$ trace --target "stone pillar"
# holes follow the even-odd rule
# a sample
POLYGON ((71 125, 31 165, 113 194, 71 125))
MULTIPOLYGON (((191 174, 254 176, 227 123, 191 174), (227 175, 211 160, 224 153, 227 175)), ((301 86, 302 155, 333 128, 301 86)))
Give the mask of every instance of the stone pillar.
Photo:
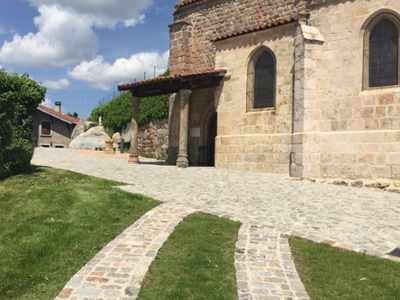
POLYGON ((192 91, 187 89, 183 89, 179 91, 180 97, 180 102, 181 106, 180 115, 180 124, 179 147, 179 151, 178 158, 176 163, 177 167, 184 168, 188 167, 188 161, 187 148, 188 138, 189 116, 189 99, 192 91))
POLYGON ((137 153, 138 145, 138 133, 139 125, 138 127, 139 111, 139 107, 141 98, 137 97, 131 97, 131 104, 132 114, 131 125, 131 129, 130 136, 131 134, 130 149, 129 164, 139 164, 138 151, 137 153))

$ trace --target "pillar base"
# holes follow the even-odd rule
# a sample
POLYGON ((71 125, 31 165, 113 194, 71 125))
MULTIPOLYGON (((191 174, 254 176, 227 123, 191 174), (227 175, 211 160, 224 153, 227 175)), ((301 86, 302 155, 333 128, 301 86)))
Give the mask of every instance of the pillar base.
POLYGON ((128 163, 131 164, 139 164, 139 157, 136 155, 131 155, 130 154, 128 163))
POLYGON ((178 158, 176 162, 176 166, 180 168, 187 168, 189 166, 189 162, 188 161, 187 156, 182 156, 178 155, 178 158))

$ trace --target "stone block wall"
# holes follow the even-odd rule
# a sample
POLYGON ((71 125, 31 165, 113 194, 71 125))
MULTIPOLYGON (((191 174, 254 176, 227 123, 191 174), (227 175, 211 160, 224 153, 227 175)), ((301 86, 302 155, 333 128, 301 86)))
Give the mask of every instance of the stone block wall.
POLYGON ((163 119, 165 120, 159 121, 154 120, 148 124, 140 126, 139 130, 138 141, 138 150, 144 153, 148 153, 153 154, 158 157, 166 157, 169 143, 169 128, 168 119, 163 119))
POLYGON ((179 8, 179 1, 175 7, 174 18, 174 24, 170 26, 170 70, 172 75, 188 71, 190 72, 203 71, 209 69, 214 69, 215 63, 216 48, 211 40, 216 37, 252 28, 258 25, 264 25, 280 19, 288 19, 297 17, 297 13, 305 8, 306 0, 268 0, 264 1, 244 0, 239 1, 229 0, 201 0, 179 8))
POLYGON ((68 148, 71 141, 71 136, 72 132, 76 125, 72 124, 68 124, 56 118, 50 116, 42 112, 37 110, 36 114, 36 118, 33 136, 36 141, 36 145, 40 147, 49 147, 53 148, 58 147, 68 148), (42 121, 48 121, 52 123, 52 130, 51 135, 41 135, 41 127, 42 121))
POLYGON ((218 101, 218 133, 216 149, 216 166, 233 169, 248 170, 289 175, 292 125, 293 80, 294 50, 293 42, 296 32, 297 22, 229 39, 215 43, 217 51, 216 58, 216 68, 226 68, 227 75, 220 89, 220 95, 218 101), (246 91, 248 78, 247 73, 249 62, 253 53, 261 48, 269 49, 276 58, 276 103, 275 108, 261 109, 248 109, 246 91))
POLYGON ((296 71, 294 131, 292 161, 292 176, 307 177, 386 178, 399 179, 399 166, 398 155, 400 139, 400 87, 390 87, 375 89, 367 89, 363 87, 364 67, 364 38, 365 28, 373 17, 383 12, 391 12, 400 16, 400 2, 396 0, 381 1, 377 0, 365 1, 355 1, 345 0, 327 1, 312 1, 309 7, 310 15, 308 25, 317 28, 324 38, 324 42, 308 41, 297 36, 296 47, 296 57, 300 57, 296 71))

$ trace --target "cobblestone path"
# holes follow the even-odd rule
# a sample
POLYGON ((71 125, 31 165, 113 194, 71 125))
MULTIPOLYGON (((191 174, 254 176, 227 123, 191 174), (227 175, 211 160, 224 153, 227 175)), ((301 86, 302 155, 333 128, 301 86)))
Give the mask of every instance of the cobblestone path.
MULTIPOLYGON (((335 246, 397 260, 386 254, 400 245, 400 194, 314 183, 306 180, 297 181, 275 175, 250 172, 242 172, 211 168, 196 168, 180 169, 145 159, 141 165, 129 165, 125 159, 113 159, 97 158, 77 155, 66 149, 52 149, 36 148, 33 164, 54 167, 127 183, 122 189, 129 192, 138 193, 172 204, 177 207, 185 207, 242 222, 235 258, 235 265, 237 269, 238 292, 241 299, 308 299, 308 298, 294 268, 287 245, 286 235, 296 235, 315 241, 328 243, 335 246)), ((85 298, 69 298, 73 300, 85 298)))

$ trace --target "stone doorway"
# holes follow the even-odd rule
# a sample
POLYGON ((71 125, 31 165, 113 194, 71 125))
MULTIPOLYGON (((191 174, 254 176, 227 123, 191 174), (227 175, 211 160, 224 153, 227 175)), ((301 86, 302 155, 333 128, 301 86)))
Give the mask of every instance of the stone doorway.
POLYGON ((199 156, 198 160, 199 162, 199 166, 215 166, 215 139, 217 135, 217 114, 214 110, 206 119, 204 123, 203 130, 204 136, 203 145, 199 147, 199 152, 198 150, 199 156))

